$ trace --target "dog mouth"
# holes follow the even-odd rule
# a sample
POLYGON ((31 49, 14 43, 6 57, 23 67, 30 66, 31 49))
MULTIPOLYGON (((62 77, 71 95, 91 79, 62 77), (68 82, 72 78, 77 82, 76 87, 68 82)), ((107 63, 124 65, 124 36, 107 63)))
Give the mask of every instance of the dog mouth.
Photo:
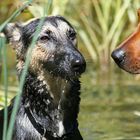
POLYGON ((127 72, 131 74, 140 74, 140 69, 139 60, 138 63, 135 59, 135 61, 130 58, 129 58, 125 56, 121 61, 115 58, 113 58, 116 64, 122 69, 127 72))
POLYGON ((117 65, 122 69, 127 72, 133 74, 139 74, 140 72, 140 67, 139 60, 138 58, 134 58, 130 57, 130 53, 127 52, 123 49, 119 48, 115 50, 114 50, 111 55, 111 56, 114 60, 117 65))
POLYGON ((121 68, 127 72, 131 74, 140 74, 140 66, 139 65, 127 64, 127 61, 121 68))
POLYGON ((72 81, 80 78, 82 73, 84 73, 86 68, 86 63, 84 63, 84 64, 80 66, 68 67, 56 66, 49 64, 50 65, 46 64, 43 64, 43 67, 44 71, 50 72, 48 73, 51 75, 53 76, 51 77, 61 77, 61 78, 66 80, 70 80, 72 81))
POLYGON ((72 81, 80 78, 82 73, 78 71, 65 71, 61 70, 57 69, 59 70, 53 70, 48 72, 54 77, 54 76, 57 77, 62 77, 60 78, 70 81, 68 80, 72 81))

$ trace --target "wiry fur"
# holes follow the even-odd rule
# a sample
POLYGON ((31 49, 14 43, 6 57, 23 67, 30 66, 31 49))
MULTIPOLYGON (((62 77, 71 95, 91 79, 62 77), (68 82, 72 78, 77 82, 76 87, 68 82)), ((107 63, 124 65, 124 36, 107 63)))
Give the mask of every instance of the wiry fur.
MULTIPOLYGON (((13 135, 13 140, 64 140, 62 139, 71 140, 83 140, 79 132, 77 119, 79 110, 80 94, 80 86, 79 77, 85 70, 85 66, 86 66, 84 58, 76 48, 77 44, 75 31, 68 21, 66 21, 63 17, 57 16, 47 17, 45 20, 37 41, 35 46, 32 51, 30 62, 23 89, 19 109, 16 118, 14 130, 13 135)), ((24 24, 12 24, 8 25, 4 32, 7 38, 12 45, 16 52, 17 58, 17 69, 19 80, 23 69, 30 44, 34 34, 39 22, 39 18, 34 20, 24 24)), ((13 103, 13 101, 8 109, 11 110, 13 103)))

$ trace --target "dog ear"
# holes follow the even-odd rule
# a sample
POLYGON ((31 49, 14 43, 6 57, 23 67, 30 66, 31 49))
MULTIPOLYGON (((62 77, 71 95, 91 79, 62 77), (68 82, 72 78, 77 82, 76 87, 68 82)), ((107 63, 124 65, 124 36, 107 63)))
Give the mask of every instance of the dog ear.
POLYGON ((23 32, 22 34, 23 27, 21 23, 8 23, 2 32, 3 32, 6 38, 8 43, 12 45, 10 45, 15 51, 17 56, 21 58, 24 58, 24 55, 25 51, 23 46, 22 37, 23 32))
POLYGON ((21 24, 17 23, 8 23, 4 29, 3 32, 7 40, 10 44, 16 45, 16 43, 19 43, 21 39, 22 33, 22 28, 21 24))

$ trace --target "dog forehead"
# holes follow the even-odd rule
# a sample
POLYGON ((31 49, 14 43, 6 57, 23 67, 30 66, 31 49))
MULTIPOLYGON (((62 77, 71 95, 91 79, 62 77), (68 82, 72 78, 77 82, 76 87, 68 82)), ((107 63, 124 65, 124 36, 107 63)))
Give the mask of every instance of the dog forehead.
POLYGON ((31 19, 25 22, 21 23, 22 26, 26 26, 26 25, 30 24, 30 23, 38 20, 38 18, 31 18, 31 19))
POLYGON ((68 31, 68 30, 72 28, 73 30, 73 27, 69 24, 71 23, 69 23, 64 19, 59 18, 61 19, 57 18, 59 17, 53 17, 56 19, 52 20, 53 19, 49 20, 50 19, 46 20, 46 21, 43 27, 43 30, 47 30, 47 29, 52 31, 53 32, 57 32, 58 31, 64 33, 68 31))
POLYGON ((67 28, 72 28, 72 27, 69 22, 63 19, 64 20, 60 19, 58 19, 56 20, 58 27, 58 28, 69 29, 67 28))

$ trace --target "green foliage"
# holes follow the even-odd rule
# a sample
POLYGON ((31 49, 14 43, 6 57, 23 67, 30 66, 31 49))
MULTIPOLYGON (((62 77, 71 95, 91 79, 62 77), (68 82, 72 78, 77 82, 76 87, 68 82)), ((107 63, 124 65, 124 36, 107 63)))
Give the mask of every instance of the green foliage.
MULTIPOLYGON (((117 69, 114 65, 111 60, 110 54, 115 47, 129 34, 133 31, 136 25, 137 21, 136 11, 140 6, 139 0, 87 0, 89 1, 81 0, 70 0, 72 1, 64 0, 53 0, 53 4, 51 0, 37 0, 33 1, 17 0, 12 1, 8 0, 6 1, 2 1, 0 7, 0 14, 3 15, 0 20, 1 24, 0 29, 0 33, 8 22, 15 20, 24 21, 32 17, 39 17, 46 16, 49 14, 66 16, 73 25, 77 30, 79 39, 79 47, 84 54, 87 59, 88 67, 87 72, 82 79, 84 82, 82 90, 86 92, 85 97, 93 92, 93 96, 94 95, 102 93, 106 93, 105 89, 110 89, 110 86, 115 85, 115 87, 112 87, 110 92, 115 92, 115 93, 121 92, 122 85, 128 85, 129 81, 134 80, 131 76, 129 76, 117 69), (93 90, 93 85, 97 87, 93 90), (99 88, 104 84, 104 88, 99 88), (109 86, 106 88, 105 86, 109 86)), ((9 90, 13 89, 13 82, 9 82, 11 77, 16 81, 11 74, 12 72, 11 67, 15 64, 8 63, 5 50, 7 49, 8 59, 12 53, 11 59, 13 58, 13 54, 10 49, 5 47, 5 44, 3 38, 0 38, 0 76, 2 68, 2 78, 0 86, 0 105, 2 105, 7 106, 9 100, 15 93, 12 96, 11 91, 9 94, 9 90), (5 99, 3 95, 3 93, 5 93, 5 99), (9 71, 7 71, 7 66, 8 68, 9 71)), ((10 124, 7 136, 7 107, 5 110, 5 116, 4 135, 3 140, 11 140, 12 129, 14 122, 14 118, 16 114, 22 89, 24 82, 24 80, 29 63, 29 59, 27 59, 25 71, 23 73, 19 87, 14 89, 14 92, 17 92, 17 96, 10 124)), ((37 38, 37 37, 36 35, 31 46, 31 51, 37 38)), ((113 95, 114 99, 116 94, 115 94, 113 95)), ((15 78, 16 76, 15 72, 14 74, 15 78)), ((137 83, 136 79, 134 83, 137 83)), ((40 27, 37 31, 39 32, 40 27)))
MULTIPOLYGON (((101 81, 102 77, 102 75, 106 75, 104 78, 110 83, 112 79, 112 75, 111 73, 115 70, 113 69, 112 71, 112 66, 111 59, 110 55, 112 51, 119 43, 124 38, 130 34, 136 25, 137 18, 136 15, 137 10, 136 5, 140 5, 139 1, 125 0, 114 0, 116 1, 108 0, 107 2, 104 0, 90 0, 85 2, 79 0, 77 4, 79 5, 79 7, 74 3, 72 2, 70 3, 74 13, 75 13, 75 18, 71 17, 75 20, 78 29, 81 40, 84 44, 84 45, 87 49, 91 59, 97 69, 96 70, 97 75, 96 79, 101 81)), ((68 10, 69 14, 72 11, 68 10)))
MULTIPOLYGON (((15 99, 15 101, 11 116, 9 124, 9 127, 7 131, 7 120, 8 122, 7 115, 7 87, 8 89, 7 80, 7 76, 6 59, 6 53, 5 49, 3 50, 4 54, 2 54, 4 62, 3 61, 4 65, 4 76, 5 80, 4 78, 5 95, 5 104, 4 123, 3 136, 3 140, 11 140, 12 136, 13 129, 15 120, 15 117, 18 109, 20 98, 22 91, 22 87, 23 89, 24 82, 28 67, 30 60, 31 59, 29 59, 33 48, 38 37, 38 35, 40 31, 43 24, 44 18, 41 19, 36 32, 34 37, 33 38, 28 55, 27 56, 26 62, 25 63, 25 67, 22 73, 20 80, 19 89, 17 95, 15 99)), ((32 1, 28 1, 28 2, 24 4, 21 8, 14 12, 12 16, 5 21, 0 27, 0 31, 4 30, 3 29, 7 24, 8 23, 14 18, 18 15, 19 15, 21 11, 25 9, 32 1)), ((1 44, 0 43, 1 47, 0 48, 6 48, 5 47, 5 42, 4 44, 2 39, 0 40, 1 44)), ((48 11, 51 1, 51 0, 49 0, 48 2, 48 6, 47 9, 48 11)), ((46 9, 45 7, 44 9, 46 9)))
MULTIPOLYGON (((136 14, 137 10, 140 5, 139 0, 134 0, 136 1, 130 0, 114 0, 116 1, 108 0, 108 3, 104 0, 91 0, 87 1, 79 0, 74 1, 74 0, 70 1, 66 0, 62 1, 54 0, 52 5, 51 7, 50 14, 56 14, 66 16, 70 21, 76 28, 78 32, 78 34, 80 38, 79 45, 84 54, 89 60, 86 60, 91 62, 90 67, 94 68, 94 73, 96 73, 95 77, 92 78, 96 79, 96 84, 103 84, 104 79, 109 85, 111 84, 113 79, 114 79, 114 74, 113 73, 115 69, 116 72, 116 67, 114 68, 114 64, 112 63, 110 55, 113 49, 127 36, 133 31, 135 26, 137 22, 137 18, 136 14), (102 79, 102 75, 105 75, 103 81, 102 79)), ((38 16, 39 12, 38 11, 38 15, 35 15, 34 12, 37 8, 37 6, 40 6, 40 11, 44 10, 43 9, 42 5, 46 4, 42 1, 43 2, 35 1, 40 3, 39 4, 39 5, 36 3, 36 6, 33 6, 31 12, 34 16, 38 16)), ((118 76, 115 75, 117 79, 123 74, 117 69, 118 76)), ((125 80, 128 77, 124 77, 125 80)), ((42 15, 42 12, 39 13, 42 15)))
POLYGON ((8 82, 7 67, 7 61, 6 54, 6 50, 5 46, 4 48, 5 44, 6 41, 4 37, 0 37, 0 48, 3 48, 1 49, 3 53, 2 57, 3 55, 3 64, 4 78, 4 83, 5 91, 4 89, 5 95, 4 93, 5 97, 5 105, 4 116, 4 121, 5 119, 4 123, 3 134, 3 139, 7 138, 6 137, 7 125, 8 116, 7 111, 7 100, 8 86, 8 82))

